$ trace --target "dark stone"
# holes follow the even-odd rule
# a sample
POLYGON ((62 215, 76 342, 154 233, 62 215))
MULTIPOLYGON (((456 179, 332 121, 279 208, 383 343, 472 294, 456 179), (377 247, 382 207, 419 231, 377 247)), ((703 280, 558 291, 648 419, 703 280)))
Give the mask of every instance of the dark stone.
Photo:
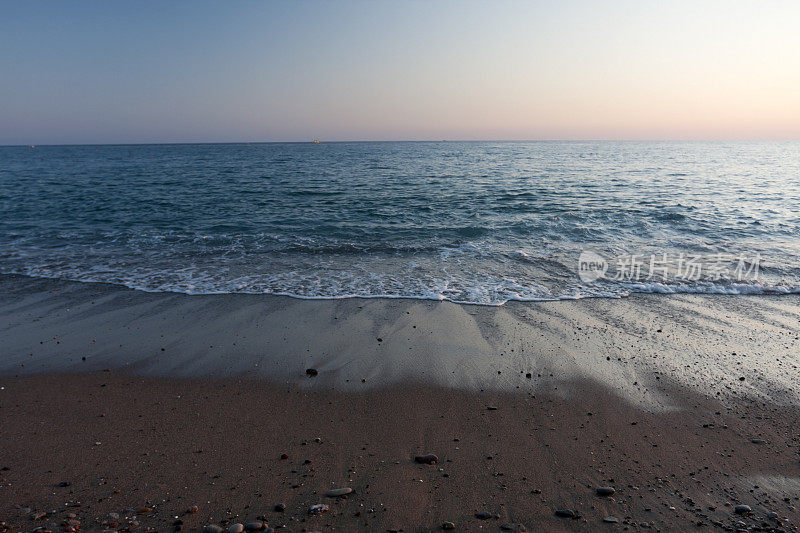
POLYGON ((438 462, 438 457, 434 454, 426 454, 424 455, 420 455, 415 457, 415 462, 422 464, 433 464, 438 462))
POLYGON ((306 375, 310 377, 313 377, 318 375, 318 370, 314 368, 310 368, 306 369, 306 375))

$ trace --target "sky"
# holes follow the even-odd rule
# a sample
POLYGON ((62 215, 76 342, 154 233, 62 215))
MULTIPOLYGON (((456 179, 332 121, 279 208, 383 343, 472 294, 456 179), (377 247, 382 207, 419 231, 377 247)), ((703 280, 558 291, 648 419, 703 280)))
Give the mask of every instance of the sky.
POLYGON ((656 139, 800 139, 800 3, 795 0, 525 1, 301 1, 50 1, 30 0, 0 4, 0 144, 67 144, 100 143, 389 140, 656 139))

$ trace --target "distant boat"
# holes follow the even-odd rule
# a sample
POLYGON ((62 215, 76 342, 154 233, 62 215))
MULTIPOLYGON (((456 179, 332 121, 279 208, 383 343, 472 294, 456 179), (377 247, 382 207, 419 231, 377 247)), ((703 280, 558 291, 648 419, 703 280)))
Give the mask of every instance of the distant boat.
POLYGON ((321 144, 321 141, 318 139, 314 139, 313 142, 315 144, 321 144))

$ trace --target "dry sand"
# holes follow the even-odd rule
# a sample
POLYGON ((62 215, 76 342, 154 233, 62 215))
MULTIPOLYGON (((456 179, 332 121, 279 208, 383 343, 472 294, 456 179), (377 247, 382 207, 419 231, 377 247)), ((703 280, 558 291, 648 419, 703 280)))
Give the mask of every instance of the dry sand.
POLYGON ((122 513, 116 525, 169 529, 178 515, 186 530, 212 523, 225 525, 265 518, 268 525, 290 531, 428 531, 452 520, 460 531, 499 530, 502 524, 523 524, 530 530, 662 529, 727 528, 797 529, 800 491, 800 461, 798 457, 800 297, 639 296, 623 299, 508 304, 495 308, 406 300, 306 301, 272 296, 150 294, 112 286, 1 276, 0 285, 0 469, 0 519, 25 531, 61 521, 74 512, 82 530, 102 529, 108 513, 122 513), (347 486, 355 492, 342 498, 325 498, 327 489, 347 486), (436 465, 416 465, 415 454, 438 454, 436 465), (331 506, 327 513, 310 517, 307 509, 318 502, 331 506), (599 486, 613 486, 617 492, 609 498, 594 494, 599 486), (557 509, 572 509, 578 518, 555 517, 557 509), (751 506, 751 514, 734 513, 737 503, 751 506), (123 510, 153 510, 128 519, 123 510), (279 501, 288 506, 281 514, 272 510, 279 501), (618 524, 601 522, 612 515, 618 524), (197 513, 182 513, 197 504, 197 513))

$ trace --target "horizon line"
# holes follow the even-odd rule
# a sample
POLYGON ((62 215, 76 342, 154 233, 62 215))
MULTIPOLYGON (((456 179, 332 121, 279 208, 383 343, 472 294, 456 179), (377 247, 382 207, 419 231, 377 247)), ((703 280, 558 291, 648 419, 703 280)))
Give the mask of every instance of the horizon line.
POLYGON ((679 138, 615 139, 610 138, 564 139, 440 139, 365 140, 361 139, 324 141, 320 139, 308 140, 264 141, 187 141, 145 142, 53 143, 32 143, 2 144, 0 147, 48 147, 71 146, 142 146, 165 145, 241 145, 264 144, 318 144, 379 143, 488 143, 492 142, 503 143, 556 143, 561 142, 570 143, 615 142, 627 143, 640 142, 685 142, 689 143, 694 142, 799 142, 799 138, 736 138, 732 139, 718 138, 695 138, 683 139, 679 138))

